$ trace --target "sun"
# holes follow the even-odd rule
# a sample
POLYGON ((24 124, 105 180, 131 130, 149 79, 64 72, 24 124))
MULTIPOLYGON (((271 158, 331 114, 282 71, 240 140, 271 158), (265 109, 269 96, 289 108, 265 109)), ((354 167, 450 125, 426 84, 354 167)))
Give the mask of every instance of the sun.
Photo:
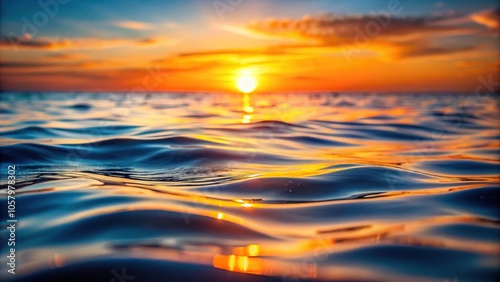
POLYGON ((241 92, 246 93, 250 93, 255 90, 257 86, 257 81, 249 72, 245 71, 238 77, 237 82, 237 87, 241 92))

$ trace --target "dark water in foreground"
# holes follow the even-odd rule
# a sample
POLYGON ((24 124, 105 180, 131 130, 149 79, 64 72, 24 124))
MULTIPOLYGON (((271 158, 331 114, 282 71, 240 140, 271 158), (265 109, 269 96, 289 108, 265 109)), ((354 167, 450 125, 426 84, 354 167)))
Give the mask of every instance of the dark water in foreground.
POLYGON ((168 94, 141 95, 107 94, 4 94, 0 95, 2 175, 2 192, 5 197, 7 166, 16 165, 16 276, 7 272, 7 207, 5 198, 1 202, 2 228, 0 280, 5 281, 306 281, 496 281, 500 274, 499 168, 500 124, 498 96, 423 94, 418 95, 318 94, 262 95, 168 94))

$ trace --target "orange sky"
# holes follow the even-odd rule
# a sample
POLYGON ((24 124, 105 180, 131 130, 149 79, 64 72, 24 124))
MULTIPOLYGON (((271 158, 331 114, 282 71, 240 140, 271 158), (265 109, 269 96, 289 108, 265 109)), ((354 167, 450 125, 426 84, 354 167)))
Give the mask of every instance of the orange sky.
MULTIPOLYGON (((18 17, 2 17, 1 57, 0 78, 2 90, 73 91, 199 91, 237 92, 236 81, 242 72, 249 73, 258 83, 257 92, 308 91, 474 91, 482 76, 497 81, 500 62, 498 38, 499 32, 498 7, 494 6, 473 11, 459 5, 452 7, 453 3, 428 1, 429 6, 399 6, 390 11, 389 6, 376 10, 389 13, 350 12, 356 7, 347 7, 345 12, 331 11, 316 1, 301 5, 318 13, 310 14, 290 8, 282 12, 279 6, 266 6, 259 1, 221 10, 214 6, 204 7, 194 4, 186 8, 184 19, 153 17, 156 7, 144 5, 140 14, 145 16, 138 20, 123 12, 96 19, 74 18, 70 9, 83 9, 68 3, 59 7, 59 15, 50 18, 46 27, 36 28, 36 22, 29 16, 41 8, 33 6, 31 11, 11 8, 18 17), (36 33, 19 20, 23 15, 36 29, 36 33), (421 10, 416 14, 406 13, 413 8, 421 10)), ((8 4, 2 3, 4 10, 8 4)))

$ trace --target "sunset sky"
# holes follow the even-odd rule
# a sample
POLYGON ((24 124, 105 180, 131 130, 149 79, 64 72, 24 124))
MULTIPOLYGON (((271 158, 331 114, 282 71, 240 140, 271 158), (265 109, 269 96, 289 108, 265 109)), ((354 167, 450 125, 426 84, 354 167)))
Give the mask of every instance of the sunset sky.
POLYGON ((5 1, 1 0, 0 78, 2 90, 75 91, 197 91, 237 92, 236 82, 243 73, 252 76, 257 82, 257 92, 292 91, 475 91, 479 76, 499 76, 499 19, 500 9, 496 0, 469 1, 351 0, 276 0, 272 1, 254 0, 104 1, 40 0, 48 6, 38 5, 39 1, 5 1))

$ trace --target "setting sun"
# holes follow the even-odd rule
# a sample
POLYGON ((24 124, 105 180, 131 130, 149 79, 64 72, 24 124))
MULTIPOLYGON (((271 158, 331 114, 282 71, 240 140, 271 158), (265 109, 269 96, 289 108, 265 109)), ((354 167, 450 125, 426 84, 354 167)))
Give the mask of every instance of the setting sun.
POLYGON ((237 87, 241 92, 245 93, 249 93, 253 91, 254 91, 257 86, 257 84, 256 80, 249 72, 245 71, 238 77, 237 82, 237 87))

